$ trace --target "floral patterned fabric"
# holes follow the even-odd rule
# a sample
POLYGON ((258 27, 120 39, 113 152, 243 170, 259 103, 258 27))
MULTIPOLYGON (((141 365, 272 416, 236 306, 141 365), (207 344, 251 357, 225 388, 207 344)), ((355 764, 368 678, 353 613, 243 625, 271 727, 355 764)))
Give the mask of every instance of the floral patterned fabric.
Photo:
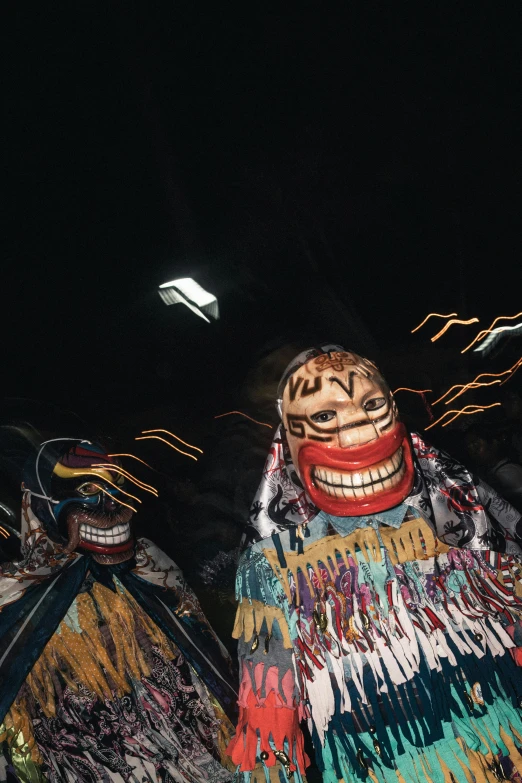
POLYGON ((58 629, 45 648, 4 720, 3 731, 4 749, 15 780, 47 780, 52 782, 139 781, 143 783, 180 781, 220 783, 231 779, 231 774, 221 765, 221 756, 231 728, 229 721, 182 654, 153 623, 123 587, 115 581, 115 592, 88 578, 58 629), (25 754, 17 749, 21 738, 26 749, 25 754))
POLYGON ((15 783, 113 783, 174 783, 224 783, 232 778, 224 748, 233 728, 225 712, 235 700, 233 668, 228 655, 211 629, 196 598, 176 564, 152 543, 144 539, 137 541, 135 559, 116 566, 103 566, 78 553, 68 554, 50 539, 31 510, 29 493, 25 494, 23 508, 23 561, 6 565, 0 572, 0 678, 0 703, 4 706, 0 716, 0 779, 15 783))

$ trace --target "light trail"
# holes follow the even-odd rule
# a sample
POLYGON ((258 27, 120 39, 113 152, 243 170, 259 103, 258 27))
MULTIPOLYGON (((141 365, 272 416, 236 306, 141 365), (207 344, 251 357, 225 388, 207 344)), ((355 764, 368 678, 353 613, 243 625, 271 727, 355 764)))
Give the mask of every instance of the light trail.
POLYGON ((167 434, 179 442, 188 447, 191 448, 200 453, 203 454, 203 450, 195 446, 184 441, 180 438, 169 431, 165 429, 151 429, 142 431, 142 435, 153 433, 158 433, 158 432, 167 434))
POLYGON ((98 485, 93 482, 92 481, 94 487, 96 487, 111 498, 112 499, 116 501, 122 505, 130 509, 135 513, 137 513, 136 509, 129 504, 116 497, 99 485, 98 485))
POLYGON ((453 319, 446 323, 444 327, 435 335, 431 338, 431 342, 435 342, 437 340, 449 329, 451 325, 455 324, 464 325, 468 325, 474 323, 479 322, 478 318, 475 317, 467 320, 453 319))
MULTIPOLYGON (((474 380, 466 384, 455 384, 436 400, 431 405, 435 405, 440 402, 455 389, 461 388, 461 392, 450 399, 444 404, 447 404, 463 393, 469 388, 477 388, 482 385, 492 385, 493 382, 488 384, 482 384, 478 383, 479 379, 488 377, 493 378, 500 378, 505 375, 509 375, 515 372, 522 363, 522 356, 513 366, 505 371, 498 373, 487 372, 478 374, 474 380)), ((508 376, 503 382, 497 381, 502 385, 509 380, 508 376)))
MULTIPOLYGON (((467 351, 477 342, 485 337, 492 332, 496 323, 501 320, 513 320, 518 317, 522 316, 522 311, 513 316, 500 316, 494 319, 494 320, 488 329, 484 330, 481 330, 471 343, 462 350, 461 353, 465 353, 467 351)), ((501 328, 497 331, 503 331, 501 328)), ((507 330, 510 327, 506 327, 507 330)))
MULTIPOLYGON (((113 487, 118 491, 131 498, 137 502, 141 504, 143 502, 139 498, 124 490, 116 484, 112 482, 108 479, 104 477, 102 477, 104 481, 113 487)), ((100 477, 97 473, 86 472, 85 475, 98 475, 98 479, 100 477)), ((93 483, 94 487, 99 485, 93 483)), ((112 494, 113 499, 117 499, 112 494)), ((82 474, 77 474, 80 475, 82 474)))
POLYGON ((522 356, 513 366, 511 370, 511 374, 503 381, 502 381, 501 385, 504 385, 515 373, 522 364, 522 356))
POLYGON ((431 389, 417 390, 406 387, 399 387, 399 388, 394 391, 393 390, 393 395, 400 391, 407 391, 418 394, 422 394, 433 391, 431 389))
POLYGON ((463 389, 468 387, 473 388, 473 384, 476 384, 479 378, 484 377, 495 377, 504 375, 511 372, 511 370, 507 370, 502 373, 494 374, 496 373, 482 373, 478 375, 475 379, 467 384, 456 384, 451 387, 442 395, 437 400, 432 403, 432 405, 438 404, 440 402, 449 394, 455 389, 459 388, 463 389))
POLYGON ((164 438, 160 436, 156 435, 145 435, 147 436, 136 437, 135 440, 138 441, 150 439, 157 439, 163 442, 176 451, 186 456, 187 456, 196 461, 199 459, 191 454, 181 450, 164 438))
POLYGON ((498 379, 488 382, 471 382, 463 386, 463 388, 452 397, 448 399, 445 403, 447 405, 460 396, 465 393, 468 389, 472 389, 491 386, 492 385, 499 384, 502 382, 498 379))
POLYGON ((476 413, 493 407, 500 406, 500 401, 489 405, 468 405, 460 410, 453 410, 447 411, 427 427, 424 429, 427 430, 434 426, 447 416, 453 414, 457 414, 452 419, 441 426, 445 426, 455 420, 459 415, 476 413))
POLYGON ((2 535, 7 539, 9 538, 9 534, 1 525, 0 528, 0 535, 2 535))
POLYGON ((136 456, 132 454, 128 453, 119 453, 117 454, 109 454, 106 456, 113 457, 129 457, 134 459, 141 463, 150 469, 154 471, 154 468, 148 464, 148 463, 136 456))
MULTIPOLYGON (((71 472, 74 477, 89 476, 94 476, 99 479, 101 479, 108 484, 118 491, 137 501, 140 505, 143 502, 138 498, 120 487, 105 476, 101 475, 98 470, 91 470, 77 469, 71 468, 71 472)), ((89 482, 95 486, 99 486, 93 482, 89 482)), ((93 464, 92 468, 96 468, 93 464)), ((115 499, 114 496, 110 495, 115 499)))
POLYGON ((228 412, 214 416, 214 419, 223 418, 221 417, 228 416, 233 414, 237 414, 244 417, 249 420, 255 423, 272 429, 272 425, 268 423, 261 422, 240 411, 234 410, 229 412, 228 412))
POLYGON ((132 474, 120 467, 110 464, 97 464, 92 467, 99 467, 106 468, 107 470, 116 472, 120 475, 129 480, 141 489, 145 491, 149 492, 157 497, 158 493, 156 489, 150 485, 149 485, 133 476, 132 474))
POLYGON ((426 316, 426 317, 419 325, 412 330, 411 329, 411 333, 413 333, 420 329, 428 320, 431 317, 450 318, 458 315, 456 314, 458 313, 451 313, 447 315, 440 314, 436 313, 431 313, 426 316))
POLYGON ((522 321, 512 326, 502 326, 494 328, 491 332, 490 335, 485 338, 483 342, 474 349, 474 352, 480 352, 485 351, 488 346, 494 344, 493 338, 495 338, 498 334, 503 333, 509 331, 516 332, 520 332, 522 329, 522 321))
MULTIPOLYGON (((475 410, 471 411, 464 411, 466 410, 461 411, 462 414, 469 415, 476 413, 482 412, 487 409, 498 406, 502 406, 500 402, 485 406, 482 406, 475 410)), ((447 426, 458 417, 459 414, 446 422, 442 425, 443 427, 447 426)))

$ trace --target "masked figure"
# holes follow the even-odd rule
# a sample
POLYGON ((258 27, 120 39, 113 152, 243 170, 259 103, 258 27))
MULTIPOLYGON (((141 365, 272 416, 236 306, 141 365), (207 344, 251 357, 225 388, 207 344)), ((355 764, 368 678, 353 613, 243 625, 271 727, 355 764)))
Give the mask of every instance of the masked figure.
POLYGON ((62 437, 39 445, 26 466, 23 479, 22 524, 23 559, 1 567, 0 574, 0 738, 0 779, 15 782, 88 783, 118 781, 137 783, 225 782, 231 779, 224 750, 231 726, 226 714, 238 698, 230 684, 233 680, 229 657, 208 624, 195 597, 175 563, 147 539, 134 539, 133 522, 140 482, 97 444, 62 437))
POLYGON ((452 458, 405 431, 389 388, 374 363, 332 344, 302 353, 291 363, 280 384, 279 405, 282 423, 275 435, 249 521, 250 541, 240 560, 237 582, 238 609, 235 629, 241 664, 240 721, 228 751, 246 781, 301 781, 307 764, 299 722, 308 721, 319 767, 326 782, 366 780, 406 783, 462 783, 522 779, 522 674, 517 665, 522 660, 521 585, 522 524, 520 514, 452 458))

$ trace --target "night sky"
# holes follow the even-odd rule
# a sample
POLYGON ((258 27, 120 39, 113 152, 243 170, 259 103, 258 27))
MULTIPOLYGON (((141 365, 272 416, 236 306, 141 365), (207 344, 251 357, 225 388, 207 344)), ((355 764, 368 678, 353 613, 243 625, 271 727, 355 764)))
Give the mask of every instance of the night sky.
POLYGON ((26 4, 13 21, 4 82, 4 128, 6 224, 2 269, 2 395, 46 400, 107 422, 124 419, 161 426, 148 410, 169 409, 175 420, 211 416, 237 404, 237 388, 258 358, 288 341, 333 340, 379 357, 400 357, 397 379, 407 385, 425 376, 443 387, 444 350, 457 352, 473 334, 455 326, 442 351, 429 346, 430 331, 413 338, 409 332, 429 311, 457 312, 462 319, 477 315, 486 327, 495 315, 516 313, 520 306, 520 56, 520 6, 443 8, 406 2, 392 8, 364 3, 343 4, 343 11, 308 3, 305 10, 236 9, 184 3, 128 5, 116 2, 105 5, 80 3, 32 14, 26 4), (157 285, 178 276, 192 276, 219 297, 222 320, 209 326, 182 306, 164 307, 157 294, 157 285))

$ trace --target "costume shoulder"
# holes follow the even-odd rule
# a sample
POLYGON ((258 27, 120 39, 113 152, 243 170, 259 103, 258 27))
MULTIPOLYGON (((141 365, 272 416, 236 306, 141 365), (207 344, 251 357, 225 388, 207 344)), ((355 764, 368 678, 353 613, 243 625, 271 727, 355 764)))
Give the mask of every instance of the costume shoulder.
POLYGON ((522 516, 510 503, 453 457, 423 440, 417 433, 412 433, 411 437, 416 459, 416 480, 412 493, 407 502, 419 510, 441 541, 451 547, 479 550, 487 550, 514 555, 522 555, 522 516))

